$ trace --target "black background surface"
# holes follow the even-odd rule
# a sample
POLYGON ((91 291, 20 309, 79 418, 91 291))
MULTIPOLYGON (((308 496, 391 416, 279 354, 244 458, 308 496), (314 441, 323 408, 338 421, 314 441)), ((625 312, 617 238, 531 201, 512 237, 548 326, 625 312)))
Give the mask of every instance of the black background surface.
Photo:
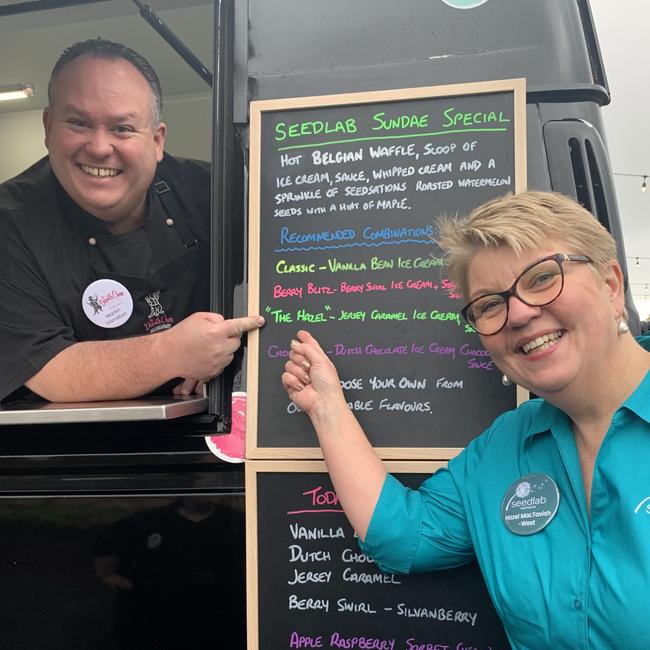
MULTIPOLYGON (((343 570, 367 574, 380 574, 374 563, 344 562, 341 554, 344 549, 361 554, 352 530, 338 504, 314 504, 311 496, 302 494, 317 488, 320 497, 332 489, 328 474, 314 472, 259 472, 257 476, 258 569, 259 609, 259 650, 278 650, 291 647, 291 632, 314 639, 321 635, 322 648, 337 647, 330 644, 331 635, 336 633, 345 638, 360 637, 393 640, 395 650, 434 648, 441 650, 445 647, 478 650, 498 650, 510 647, 490 600, 477 564, 471 564, 455 569, 424 574, 396 575, 395 580, 402 584, 358 583, 343 580, 343 570), (396 614, 400 603, 412 609, 445 610, 454 618, 457 611, 476 614, 475 623, 411 617, 396 614), (291 524, 324 531, 343 529, 345 538, 295 539, 290 530, 291 524), (295 576, 294 571, 332 572, 331 581, 322 583, 288 584, 295 576), (292 545, 299 545, 303 553, 319 551, 331 553, 330 561, 290 562, 292 545), (291 595, 296 602, 310 598, 329 601, 329 611, 289 609, 291 595), (338 612, 337 601, 342 598, 357 603, 366 603, 377 613, 338 612)), ((404 484, 414 487, 426 479, 424 474, 396 474, 404 484)))
POLYGON ((258 446, 263 447, 316 447, 316 438, 305 415, 293 411, 280 380, 290 341, 298 329, 308 329, 330 355, 343 381, 356 379, 361 388, 348 388, 346 395, 374 447, 463 447, 499 414, 516 405, 514 388, 503 388, 498 371, 469 368, 470 363, 491 361, 472 352, 482 349, 478 337, 465 326, 458 312, 464 301, 449 289, 439 250, 431 239, 434 216, 464 214, 488 199, 514 189, 513 92, 496 93, 263 112, 261 135, 260 233, 260 310, 268 324, 260 331, 258 415, 258 446), (283 133, 293 124, 316 121, 335 130, 338 121, 345 127, 352 118, 356 131, 277 139, 276 125, 284 122, 283 133), (501 112, 508 121, 444 129, 445 109, 455 112, 501 112), (427 127, 372 131, 377 113, 385 120, 398 115, 428 115, 427 127), (325 231, 355 230, 355 239, 298 243, 282 241, 282 231, 304 235, 325 231), (364 160, 337 164, 314 164, 312 153, 361 152, 364 160), (364 229, 403 228, 418 229, 392 238, 364 239, 364 229), (371 158, 370 147, 412 146, 413 155, 396 154, 391 157, 371 158), (507 182, 501 186, 458 187, 458 179, 505 178, 507 182), (373 172, 397 168, 416 170, 412 175, 374 180, 373 172), (346 191, 369 192, 371 187, 404 183, 401 190, 345 197, 346 191), (431 268, 398 269, 398 258, 425 261, 437 260, 431 268), (277 273, 280 259, 287 265, 315 265, 312 273, 277 273), (375 355, 366 353, 368 344, 380 349, 406 346, 408 354, 375 355), (404 312, 407 320, 371 320, 371 311, 404 312), (452 189, 419 191, 415 183, 451 181, 452 189), (367 270, 330 272, 333 262, 366 264, 367 270), (285 200, 277 195, 306 192, 320 191, 321 199, 285 200), (377 200, 404 200, 405 209, 377 209, 377 200), (302 289, 302 296, 274 297, 275 287, 302 289), (340 320, 342 310, 366 312, 366 320, 340 320), (431 282, 424 289, 392 288, 408 281, 431 282), (437 173, 418 174, 419 167, 451 163, 451 170, 439 166, 437 173), (372 257, 393 263, 393 269, 372 270, 372 257), (447 154, 425 155, 425 147, 456 147, 447 154), (318 182, 297 184, 299 176, 326 173, 318 182), (315 287, 330 287, 334 294, 308 294, 308 282, 315 287), (364 285, 364 292, 342 293, 340 284, 364 285), (359 174, 367 180, 337 180, 336 174, 359 174), (455 349, 455 354, 440 354, 429 350, 431 345, 455 349), (461 163, 481 162, 479 170, 460 170, 461 163), (401 379, 420 382, 417 388, 399 388, 401 379), (312 322, 298 317, 300 309, 323 322, 312 322), (430 319, 433 310, 458 320, 430 319), (299 209, 300 215, 276 216, 288 208, 299 209), (386 291, 368 290, 367 283, 386 286, 386 291), (462 388, 441 388, 447 382, 462 382, 462 388), (292 157, 297 164, 282 166, 282 156, 292 157), (413 320, 413 310, 426 313, 425 320, 413 320), (381 388, 371 388, 371 378, 382 379, 381 388), (288 177, 291 185, 279 188, 277 180, 288 177), (337 189, 336 197, 325 197, 330 189, 337 189), (341 350, 354 350, 362 354, 340 354, 341 350), (495 167, 488 170, 489 159, 494 159, 495 167), (363 204, 374 200, 372 209, 363 204))

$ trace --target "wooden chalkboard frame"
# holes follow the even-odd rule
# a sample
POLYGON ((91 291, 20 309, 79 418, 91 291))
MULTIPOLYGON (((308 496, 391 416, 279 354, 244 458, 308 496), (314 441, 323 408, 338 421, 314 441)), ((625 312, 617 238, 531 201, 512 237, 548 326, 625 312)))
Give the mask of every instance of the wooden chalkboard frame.
MULTIPOLYGON (((405 101, 419 99, 478 95, 509 92, 513 96, 514 188, 515 193, 524 191, 527 185, 526 152, 526 93, 525 78, 512 79, 377 91, 254 101, 250 103, 250 143, 248 301, 249 313, 260 313, 260 272, 261 159, 262 119, 263 113, 301 109, 334 107, 347 105, 405 101)), ((248 334, 247 383, 248 396, 246 430, 246 454, 249 459, 319 459, 323 456, 319 447, 276 447, 260 446, 258 439, 258 398, 261 388, 259 380, 259 333, 255 331, 248 334)), ((384 459, 435 459, 448 460, 460 452, 463 447, 376 447, 377 454, 384 459)), ((516 399, 518 405, 528 399, 528 391, 517 386, 516 399)))

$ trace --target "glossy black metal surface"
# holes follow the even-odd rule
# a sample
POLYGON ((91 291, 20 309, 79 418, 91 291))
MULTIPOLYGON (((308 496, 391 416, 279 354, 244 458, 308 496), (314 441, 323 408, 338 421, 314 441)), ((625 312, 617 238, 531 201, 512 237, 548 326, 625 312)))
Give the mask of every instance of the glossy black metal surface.
POLYGON ((6 596, 0 604, 1 648, 16 650, 64 650, 88 648, 94 650, 176 650, 180 648, 245 648, 244 597, 243 497, 215 492, 206 487, 202 493, 132 493, 127 496, 91 493, 77 495, 64 492, 58 486, 57 493, 26 497, 0 496, 0 523, 3 533, 0 539, 0 578, 6 596))
MULTIPOLYGON (((602 104, 608 102, 608 89, 587 0, 539 0, 533 3, 514 0, 491 0, 471 10, 458 10, 439 0, 410 0, 405 4, 362 0, 352 3, 299 2, 290 0, 249 0, 248 6, 247 36, 248 89, 236 89, 247 93, 250 99, 311 95, 425 85, 434 85, 526 76, 529 88, 596 91, 602 104)), ((246 26, 240 24, 240 39, 246 26)))
POLYGON ((116 454, 109 451, 111 440, 89 451, 77 442, 73 445, 34 443, 4 449, 0 459, 0 576, 6 596, 0 603, 1 648, 40 650, 92 649, 97 650, 132 650, 224 647, 245 648, 243 473, 239 466, 221 463, 209 453, 177 451, 177 444, 160 444, 158 453, 142 450, 148 446, 136 441, 116 454))

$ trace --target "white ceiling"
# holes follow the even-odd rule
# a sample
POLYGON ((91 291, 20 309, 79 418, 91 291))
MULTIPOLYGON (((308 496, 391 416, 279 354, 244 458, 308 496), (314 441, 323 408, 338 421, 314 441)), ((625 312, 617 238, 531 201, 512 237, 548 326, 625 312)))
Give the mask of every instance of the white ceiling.
MULTIPOLYGON (((12 4, 18 4, 20 0, 0 0, 0 85, 24 82, 33 84, 36 92, 33 97, 25 101, 0 102, 0 113, 44 108, 46 101, 47 83, 52 66, 62 51, 74 42, 100 36, 126 44, 147 58, 160 76, 164 97, 210 92, 207 85, 139 14, 138 8, 131 0, 102 0, 86 5, 7 16, 2 16, 2 8, 12 4)), ((209 70, 213 70, 212 51, 212 2, 208 0, 148 0, 145 4, 149 5, 154 11, 209 70)))

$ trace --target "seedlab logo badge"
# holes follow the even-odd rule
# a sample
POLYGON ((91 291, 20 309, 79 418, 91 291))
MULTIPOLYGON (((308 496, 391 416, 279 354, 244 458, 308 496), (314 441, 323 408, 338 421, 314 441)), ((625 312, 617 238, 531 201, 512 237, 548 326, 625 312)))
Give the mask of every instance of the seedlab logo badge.
POLYGON ((540 473, 527 475, 518 479, 507 490, 501 505, 501 518, 507 528, 512 532, 518 535, 529 535, 539 532, 549 524, 556 514, 559 504, 559 491, 554 481, 549 476, 540 473))
POLYGON ((451 7, 459 9, 472 9, 477 7, 487 2, 487 0, 441 0, 446 4, 451 7))

